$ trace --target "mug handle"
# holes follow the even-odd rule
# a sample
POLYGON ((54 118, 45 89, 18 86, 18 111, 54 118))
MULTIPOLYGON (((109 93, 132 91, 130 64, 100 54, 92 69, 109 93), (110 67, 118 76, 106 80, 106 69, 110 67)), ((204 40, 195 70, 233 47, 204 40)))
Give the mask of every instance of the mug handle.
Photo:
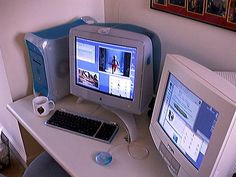
POLYGON ((50 100, 49 103, 49 107, 50 111, 55 109, 55 105, 54 101, 50 100))

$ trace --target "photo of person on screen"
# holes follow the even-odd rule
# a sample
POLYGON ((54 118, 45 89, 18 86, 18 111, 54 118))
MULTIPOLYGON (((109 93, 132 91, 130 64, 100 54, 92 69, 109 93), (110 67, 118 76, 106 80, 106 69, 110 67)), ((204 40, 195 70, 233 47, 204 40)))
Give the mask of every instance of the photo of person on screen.
POLYGON ((114 74, 115 73, 117 68, 119 65, 118 61, 116 56, 114 55, 112 59, 112 74, 114 74))
MULTIPOLYGON (((99 65, 99 72, 101 72, 105 74, 110 74, 120 76, 130 77, 131 69, 131 62, 132 56, 131 52, 125 51, 116 49, 118 50, 103 47, 99 47, 99 61, 98 59, 99 65)), ((134 75, 134 72, 133 73, 134 75)))

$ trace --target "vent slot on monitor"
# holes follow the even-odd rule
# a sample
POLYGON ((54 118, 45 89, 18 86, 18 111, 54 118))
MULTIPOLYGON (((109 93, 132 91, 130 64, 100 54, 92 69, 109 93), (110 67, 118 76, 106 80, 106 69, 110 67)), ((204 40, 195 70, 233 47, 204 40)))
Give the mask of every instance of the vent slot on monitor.
POLYGON ((180 164, 177 161, 172 155, 163 143, 161 141, 159 148, 161 154, 166 162, 167 162, 168 166, 169 169, 172 174, 173 172, 175 177, 178 173, 180 168, 180 164))

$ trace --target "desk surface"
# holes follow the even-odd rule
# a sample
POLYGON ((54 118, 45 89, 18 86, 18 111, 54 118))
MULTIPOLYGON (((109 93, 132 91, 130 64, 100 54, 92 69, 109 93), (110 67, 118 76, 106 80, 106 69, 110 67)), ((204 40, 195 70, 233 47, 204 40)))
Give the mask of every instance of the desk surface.
POLYGON ((122 121, 112 113, 99 105, 85 101, 81 103, 76 103, 76 98, 71 95, 56 103, 56 109, 63 109, 74 112, 76 111, 87 114, 100 117, 104 120, 110 120, 115 121, 120 125, 120 129, 111 144, 107 144, 81 136, 76 135, 60 130, 46 126, 44 123, 49 118, 52 113, 48 116, 43 118, 38 117, 33 114, 32 104, 31 103, 33 96, 31 95, 8 105, 8 109, 16 118, 19 122, 42 146, 66 171, 73 176, 78 177, 155 177, 166 177, 171 176, 167 168, 165 163, 157 151, 152 140, 148 129, 150 121, 148 117, 144 115, 135 117, 139 133, 139 138, 136 142, 137 144, 131 145, 136 155, 141 152, 138 148, 140 145, 147 147, 150 153, 147 159, 136 160, 129 156, 127 146, 127 144, 116 146, 118 144, 125 143, 124 138, 126 134, 122 121), (107 151, 110 147, 113 158, 112 163, 106 166, 101 166, 95 163, 94 158, 95 154, 100 151, 107 151))

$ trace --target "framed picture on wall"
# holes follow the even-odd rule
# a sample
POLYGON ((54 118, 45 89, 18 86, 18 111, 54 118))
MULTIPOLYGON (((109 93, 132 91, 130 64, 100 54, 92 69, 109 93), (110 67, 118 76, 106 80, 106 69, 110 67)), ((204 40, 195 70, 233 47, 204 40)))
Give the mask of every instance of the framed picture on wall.
POLYGON ((179 7, 182 8, 180 7, 185 8, 186 7, 186 3, 185 0, 169 0, 169 4, 175 6, 179 7))
POLYGON ((155 0, 155 1, 157 4, 166 6, 167 4, 167 0, 155 0))
POLYGON ((236 0, 150 0, 150 7, 153 9, 169 13, 199 21, 220 27, 234 31, 236 31, 236 0))
POLYGON ((236 24, 236 0, 230 0, 229 4, 228 13, 227 19, 228 23, 231 23, 236 24))
POLYGON ((229 0, 207 0, 206 3, 206 13, 220 17, 225 18, 226 18, 227 9, 228 1, 229 0))
POLYGON ((204 14, 204 10, 205 8, 204 9, 205 0, 187 0, 187 12, 190 13, 194 13, 199 15, 203 15, 204 14))

